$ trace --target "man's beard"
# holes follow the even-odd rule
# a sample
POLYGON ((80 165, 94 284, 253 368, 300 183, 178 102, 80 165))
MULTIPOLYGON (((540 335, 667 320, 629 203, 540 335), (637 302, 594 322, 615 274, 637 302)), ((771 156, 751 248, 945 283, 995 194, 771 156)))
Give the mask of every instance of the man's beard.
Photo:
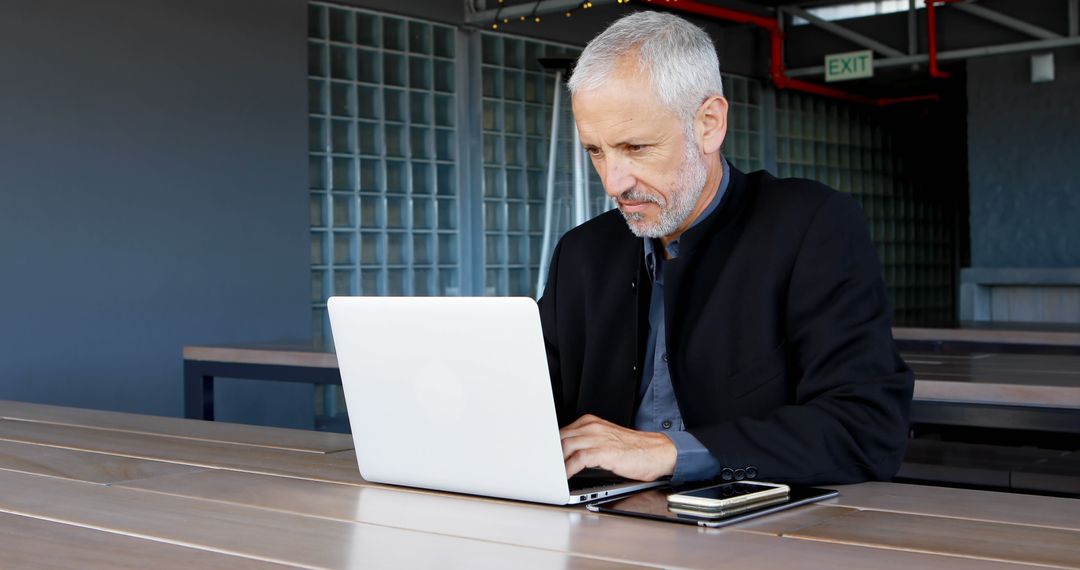
POLYGON ((691 139, 687 136, 683 159, 669 193, 669 200, 665 200, 662 196, 635 187, 612 199, 618 207, 618 200, 638 202, 652 202, 660 208, 660 214, 654 222, 648 221, 644 212, 634 212, 628 213, 620 209, 632 233, 638 237, 659 238, 672 234, 684 223, 693 210, 704 189, 708 171, 691 139))

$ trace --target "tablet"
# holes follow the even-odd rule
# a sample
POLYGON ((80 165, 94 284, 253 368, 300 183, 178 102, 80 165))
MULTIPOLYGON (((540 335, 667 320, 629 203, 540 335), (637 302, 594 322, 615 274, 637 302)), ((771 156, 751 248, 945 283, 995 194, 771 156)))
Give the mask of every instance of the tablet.
POLYGON ((715 528, 734 524, 784 510, 838 496, 838 492, 831 489, 792 486, 786 498, 767 501, 760 504, 750 505, 744 509, 735 509, 725 512, 696 514, 684 509, 669 510, 667 496, 676 492, 685 492, 691 489, 687 487, 674 488, 665 486, 629 496, 586 505, 590 511, 617 514, 664 521, 715 528))

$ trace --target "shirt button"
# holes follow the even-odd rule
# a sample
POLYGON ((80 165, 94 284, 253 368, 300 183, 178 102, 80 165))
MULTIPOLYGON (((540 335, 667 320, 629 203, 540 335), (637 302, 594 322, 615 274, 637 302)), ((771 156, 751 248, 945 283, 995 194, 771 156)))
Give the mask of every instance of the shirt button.
POLYGON ((669 358, 667 353, 665 353, 662 355, 662 359, 665 363, 669 361, 669 358))
POLYGON ((744 470, 742 469, 735 469, 734 472, 734 476, 735 480, 742 480, 744 479, 746 475, 744 470))
POLYGON ((721 472, 721 478, 725 481, 731 481, 734 477, 734 471, 730 468, 723 468, 721 472))
POLYGON ((756 478, 757 474, 757 468, 753 466, 748 466, 745 470, 746 477, 750 479, 756 478))
POLYGON ((671 421, 669 420, 664 420, 661 425, 663 429, 670 429, 673 425, 671 421))

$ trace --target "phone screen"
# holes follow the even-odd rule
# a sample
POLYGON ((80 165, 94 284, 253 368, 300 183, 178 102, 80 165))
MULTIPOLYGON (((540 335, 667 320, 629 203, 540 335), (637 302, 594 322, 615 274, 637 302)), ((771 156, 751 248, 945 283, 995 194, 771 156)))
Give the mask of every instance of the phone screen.
POLYGON ((709 499, 723 499, 738 496, 767 491, 776 488, 772 486, 757 485, 737 482, 697 490, 683 493, 681 495, 709 499))

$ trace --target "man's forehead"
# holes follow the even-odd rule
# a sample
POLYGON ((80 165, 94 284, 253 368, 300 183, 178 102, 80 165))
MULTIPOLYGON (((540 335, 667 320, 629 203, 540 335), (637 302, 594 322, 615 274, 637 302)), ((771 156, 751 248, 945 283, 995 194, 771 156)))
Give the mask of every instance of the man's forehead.
POLYGON ((660 104, 654 97, 629 91, 605 89, 582 92, 574 96, 573 105, 575 117, 581 136, 585 138, 596 137, 606 138, 615 137, 619 139, 657 134, 657 129, 678 128, 679 121, 677 116, 669 109, 660 104))

